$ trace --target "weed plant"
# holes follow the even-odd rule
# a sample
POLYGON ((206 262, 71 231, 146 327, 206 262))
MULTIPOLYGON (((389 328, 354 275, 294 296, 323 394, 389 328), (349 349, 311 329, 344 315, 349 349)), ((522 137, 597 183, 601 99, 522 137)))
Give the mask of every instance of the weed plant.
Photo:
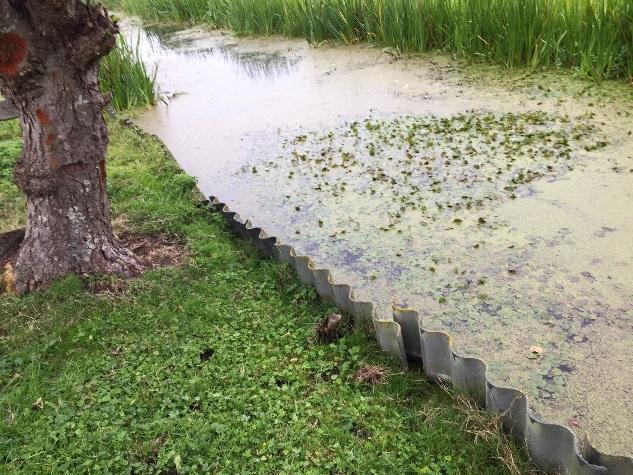
POLYGON ((573 68, 583 75, 598 79, 615 78, 633 79, 633 2, 629 0, 321 0, 110 0, 110 5, 148 20, 207 23, 214 27, 229 28, 240 34, 281 34, 294 37, 302 37, 313 43, 329 40, 338 40, 348 43, 370 41, 406 52, 441 50, 452 52, 470 60, 484 59, 511 67, 521 66, 573 68))
POLYGON ((117 47, 101 61, 99 78, 102 91, 112 93, 112 105, 118 110, 124 110, 155 105, 157 97, 155 80, 156 70, 150 73, 141 58, 138 46, 131 45, 120 35, 117 40, 117 47))

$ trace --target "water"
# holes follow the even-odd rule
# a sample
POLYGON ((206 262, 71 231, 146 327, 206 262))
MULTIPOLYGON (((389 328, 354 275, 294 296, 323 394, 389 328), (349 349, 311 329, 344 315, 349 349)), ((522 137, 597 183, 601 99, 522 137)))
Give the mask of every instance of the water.
POLYGON ((158 65, 158 82, 167 102, 138 117, 137 123, 163 140, 186 171, 197 178, 202 191, 219 197, 246 218, 333 271, 337 281, 354 285, 358 297, 376 301, 379 313, 388 314, 392 305, 407 305, 422 311, 424 327, 450 331, 460 352, 486 360, 494 380, 525 390, 535 411, 549 420, 569 426, 603 452, 633 456, 633 377, 633 186, 632 89, 625 85, 597 85, 561 75, 512 73, 493 67, 469 67, 436 55, 405 59, 369 46, 308 46, 304 41, 239 39, 223 32, 198 30, 146 32, 128 23, 124 34, 139 38, 146 62, 158 65), (530 351, 535 345, 544 349, 540 355, 530 351))

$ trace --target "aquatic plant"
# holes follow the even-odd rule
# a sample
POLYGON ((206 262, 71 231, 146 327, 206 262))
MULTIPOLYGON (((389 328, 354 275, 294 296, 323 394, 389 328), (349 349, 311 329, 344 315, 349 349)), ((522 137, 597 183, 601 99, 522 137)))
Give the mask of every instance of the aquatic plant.
POLYGON ((156 71, 150 73, 141 59, 138 47, 128 44, 123 37, 119 36, 116 48, 101 61, 101 65, 99 78, 102 91, 112 93, 112 105, 119 110, 155 105, 157 95, 155 81, 156 71))
MULTIPOLYGON (((381 207, 390 221, 378 227, 384 231, 402 231, 400 225, 415 221, 438 227, 437 233, 448 226, 466 224, 477 227, 487 223, 484 217, 473 214, 491 204, 527 194, 530 183, 543 177, 553 177, 566 172, 582 162, 588 153, 607 147, 607 142, 593 122, 591 115, 559 116, 538 111, 500 114, 472 110, 448 117, 404 116, 387 119, 371 117, 362 121, 363 127, 357 122, 347 123, 334 131, 306 133, 283 140, 284 153, 273 160, 258 162, 260 180, 270 175, 272 181, 278 181, 280 170, 289 170, 288 178, 296 177, 310 196, 315 192, 325 201, 327 195, 353 201, 361 198, 368 203, 377 194, 375 207, 381 207)), ((245 173, 254 173, 255 165, 243 167, 245 173)), ((302 209, 299 204, 295 204, 295 212, 302 209)))
POLYGON ((633 80, 633 3, 629 0, 453 0, 448 2, 437 0, 110 0, 110 4, 145 19, 186 22, 205 22, 215 27, 229 28, 240 34, 279 34, 305 38, 314 44, 326 40, 338 40, 348 43, 369 41, 394 48, 398 53, 440 50, 454 52, 469 60, 484 59, 512 67, 516 66, 573 68, 583 75, 598 78, 622 78, 633 80))

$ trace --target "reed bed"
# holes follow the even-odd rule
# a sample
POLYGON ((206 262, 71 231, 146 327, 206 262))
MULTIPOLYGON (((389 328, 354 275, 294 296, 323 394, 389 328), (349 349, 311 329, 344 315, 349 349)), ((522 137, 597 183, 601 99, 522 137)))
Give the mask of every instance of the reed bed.
POLYGON ((119 36, 117 40, 117 47, 101 61, 99 78, 102 91, 112 93, 112 105, 119 110, 123 110, 154 105, 157 97, 155 81, 156 71, 150 73, 141 58, 137 47, 127 43, 123 37, 119 36))
POLYGON ((109 0, 112 6, 149 20, 206 23, 214 27, 229 28, 240 34, 278 34, 305 38, 311 42, 338 40, 348 43, 369 41, 405 52, 440 50, 455 53, 470 60, 483 59, 508 66, 551 67, 573 68, 583 75, 603 79, 621 78, 633 80, 633 1, 629 0, 109 0))

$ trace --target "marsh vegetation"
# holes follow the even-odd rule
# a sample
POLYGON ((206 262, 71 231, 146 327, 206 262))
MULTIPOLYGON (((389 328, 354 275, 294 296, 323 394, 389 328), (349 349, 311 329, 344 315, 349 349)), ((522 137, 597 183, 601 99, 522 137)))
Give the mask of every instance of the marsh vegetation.
POLYGON ((141 58, 138 47, 138 39, 135 44, 121 36, 117 40, 117 47, 101 61, 99 78, 102 91, 112 93, 112 106, 118 110, 122 110, 155 105, 158 94, 155 83, 156 69, 150 71, 141 58))
POLYGON ((350 43, 368 41, 394 48, 400 53, 439 50, 451 52, 470 60, 488 60, 508 66, 551 67, 573 68, 583 75, 598 78, 633 79, 633 3, 628 0, 471 0, 442 1, 436 0, 122 0, 110 0, 111 5, 147 20, 205 23, 215 28, 228 28, 240 34, 257 35, 281 34, 293 37, 302 37, 316 44, 330 39, 350 43))

